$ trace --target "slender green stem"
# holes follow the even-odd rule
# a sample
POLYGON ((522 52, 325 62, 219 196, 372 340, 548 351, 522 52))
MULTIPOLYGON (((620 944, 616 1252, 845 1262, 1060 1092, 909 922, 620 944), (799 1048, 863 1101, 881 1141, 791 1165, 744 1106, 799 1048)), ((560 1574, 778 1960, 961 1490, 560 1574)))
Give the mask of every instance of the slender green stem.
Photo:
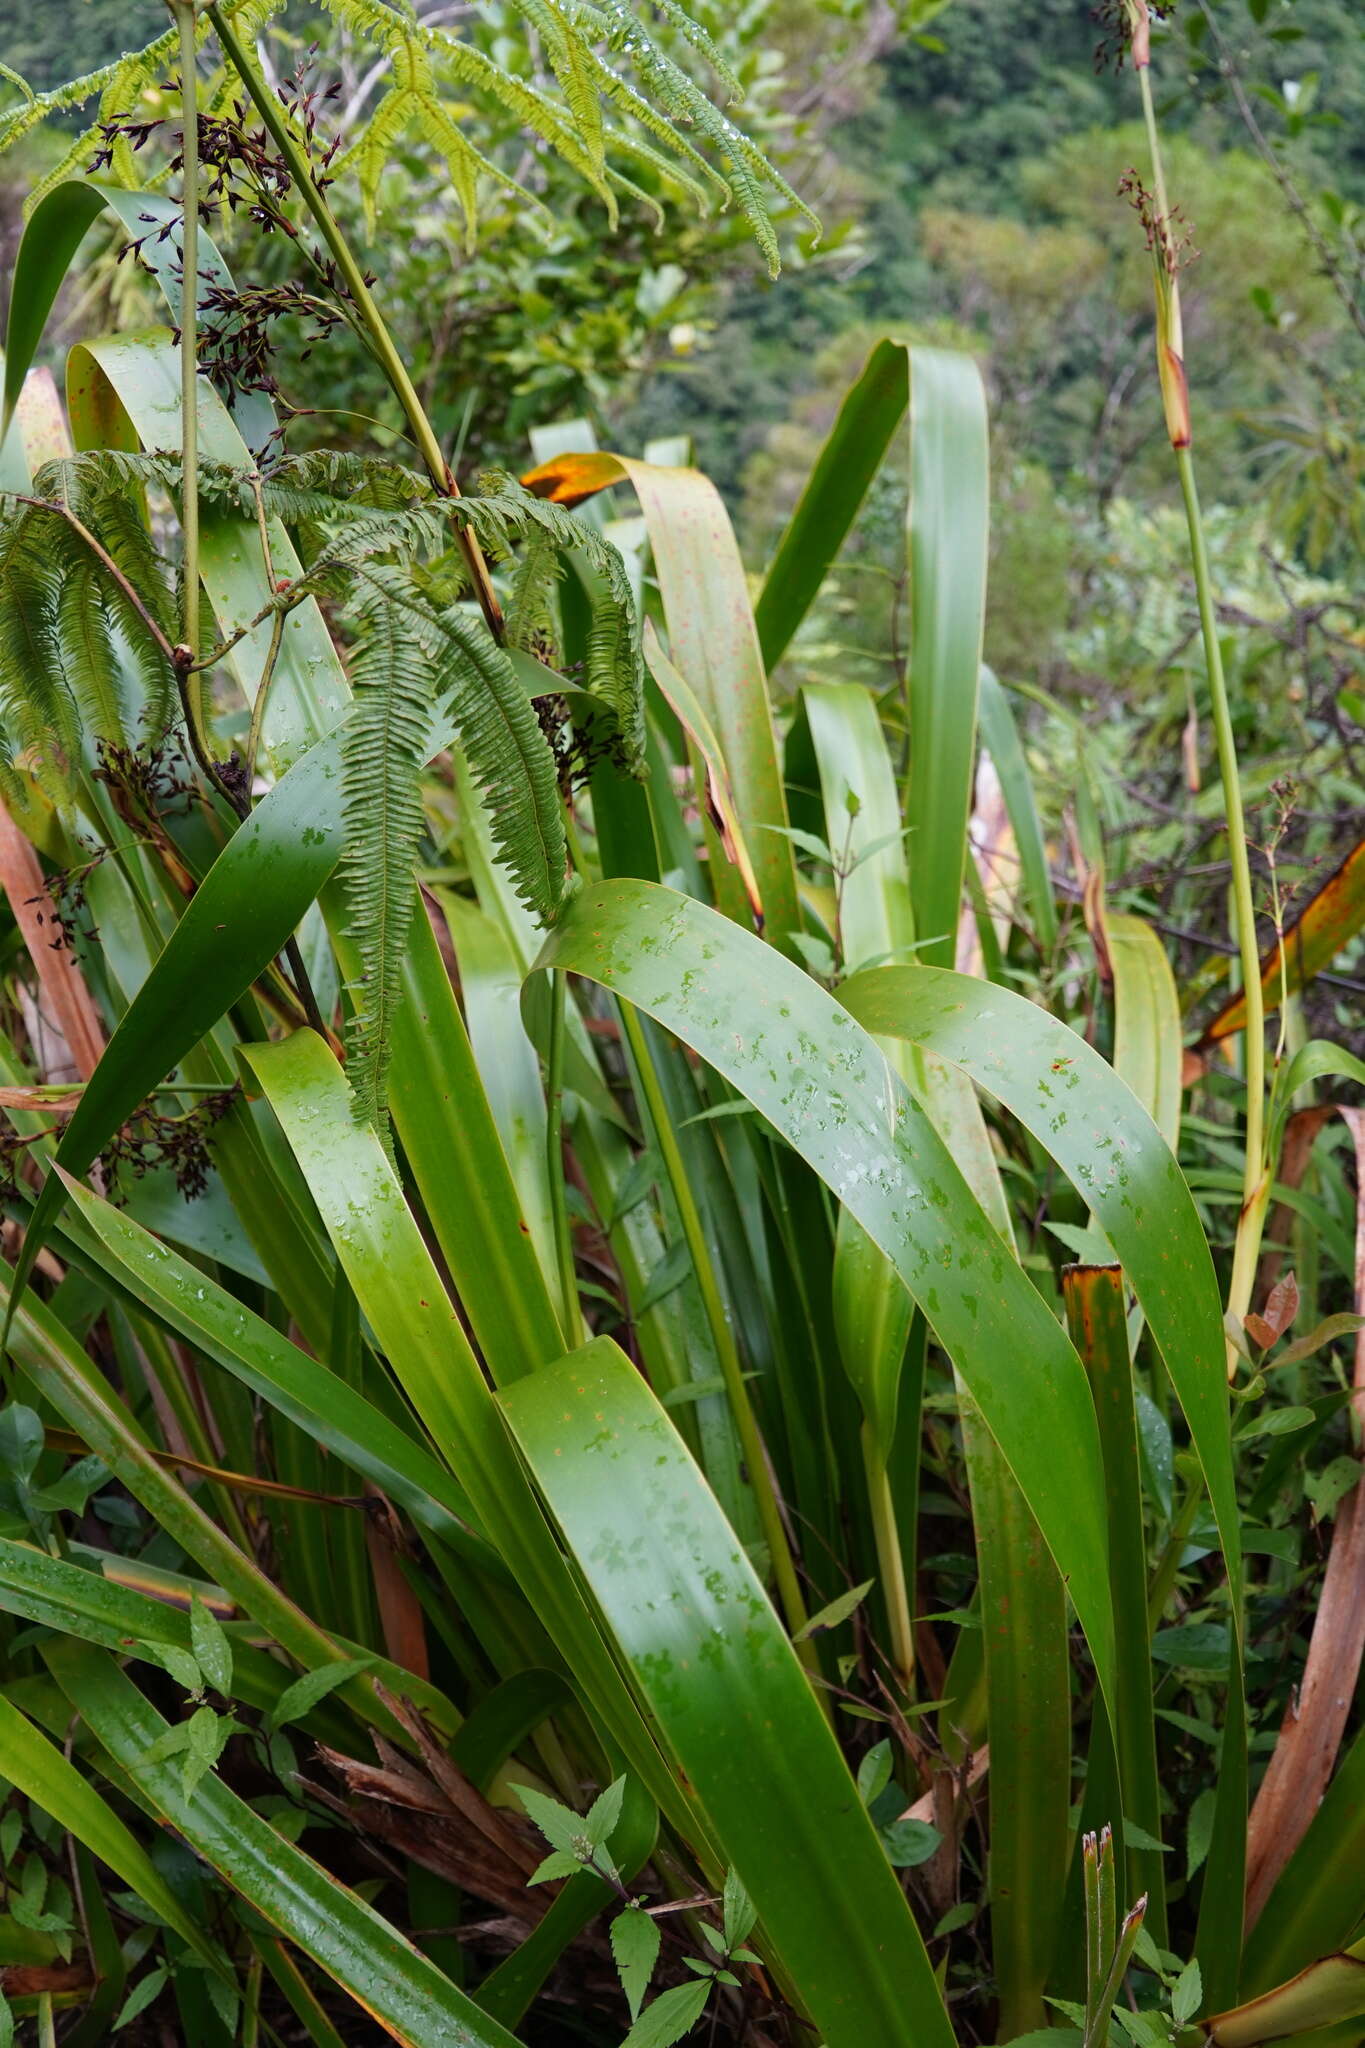
MULTIPOLYGON (((1266 1051, 1264 1005, 1250 861, 1238 765, 1215 610, 1212 580, 1190 448, 1175 252, 1171 246, 1171 214, 1150 75, 1150 20, 1145 0, 1130 0, 1133 60, 1138 77, 1152 170, 1156 222, 1149 225, 1157 276, 1159 363, 1185 510, 1226 818, 1235 932, 1241 963, 1246 1011, 1246 1115, 1242 1211, 1239 1220, 1228 1299, 1229 1311, 1240 1320, 1249 1307, 1268 1202, 1269 1163, 1265 1156, 1266 1051), (1178 420, 1172 420, 1171 377, 1179 379, 1178 420)), ((1236 1373, 1237 1355, 1230 1342, 1226 1358, 1229 1379, 1236 1373)))
POLYGON ((886 1603, 897 1684, 908 1694, 913 1681, 915 1658, 913 1619, 904 1567, 904 1558, 889 1473, 867 1422, 863 1422, 861 1434, 862 1450, 882 1593, 886 1603))
MULTIPOLYGON (((404 413, 434 487, 443 495, 456 500, 461 494, 429 418, 359 265, 313 176, 306 156, 292 133, 280 107, 215 0, 211 0, 207 11, 223 48, 287 164, 292 177, 330 253, 378 361, 404 413)), ((486 563, 476 538, 463 523, 457 523, 457 540, 470 571, 474 591, 487 624, 496 637, 501 637, 503 618, 486 563)))
MULTIPOLYGON (((696 1278, 771 1560, 776 1584, 788 1626, 796 1633, 806 1625, 807 1613, 759 1428, 748 1394, 733 1330, 721 1294, 682 1155, 639 1017, 629 1003, 621 1003, 620 1012, 638 1083, 668 1178, 696 1278)), ((819 1666, 813 1643, 808 1640, 795 1645, 804 1665, 812 1672, 819 1666)))
POLYGON ((1197 1479, 1192 1481, 1172 1523, 1166 1544, 1153 1575, 1148 1596, 1148 1621, 1153 1631, 1160 1626, 1174 1587, 1184 1549, 1188 1541, 1204 1497, 1203 1484, 1197 1479))
POLYGON ((1214 731, 1225 805, 1235 924, 1243 979, 1246 1014, 1246 1118, 1242 1216, 1239 1221, 1228 1307, 1240 1320, 1249 1307, 1269 1192, 1264 1125, 1266 1074, 1264 1002, 1250 862, 1237 758, 1212 592, 1212 583, 1190 449, 1175 450, 1185 507, 1207 669, 1214 731))
MULTIPOLYGON (((197 382, 198 168, 197 63, 194 0, 171 0, 179 38, 183 135, 180 342, 182 433, 183 642, 191 651, 191 662, 197 656, 199 632, 199 539, 197 382)), ((198 738, 203 738, 204 692, 201 678, 191 670, 185 675, 185 701, 198 738)))
POLYGON ((575 1349, 583 1340, 583 1336, 567 1207, 563 1154, 563 1077, 566 1031, 567 976, 561 969, 551 972, 551 1013, 547 1076, 546 1169, 561 1296, 560 1319, 566 1348, 575 1349))

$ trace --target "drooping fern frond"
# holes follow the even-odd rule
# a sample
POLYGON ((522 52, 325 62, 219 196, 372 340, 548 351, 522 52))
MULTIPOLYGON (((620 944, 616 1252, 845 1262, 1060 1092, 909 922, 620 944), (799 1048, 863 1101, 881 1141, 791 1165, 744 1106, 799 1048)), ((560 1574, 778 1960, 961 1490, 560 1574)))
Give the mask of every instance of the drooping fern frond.
POLYGON ((561 574, 561 553, 549 536, 537 535, 527 543, 514 576, 510 600, 505 608, 505 626, 508 645, 553 659, 558 643, 555 599, 561 574))
MULTIPOLYGON (((450 100, 446 88, 485 94, 574 169, 600 197, 614 223, 618 193, 658 213, 660 201, 636 184, 612 157, 635 158, 707 210, 699 194, 712 191, 721 205, 733 200, 747 220, 772 271, 779 258, 769 199, 803 214, 817 233, 819 224, 757 144, 728 118, 657 39, 638 0, 513 0, 547 60, 557 93, 526 82, 453 29, 420 19, 405 0, 321 0, 337 22, 388 60, 392 80, 342 161, 355 171, 368 217, 372 217, 382 172, 400 138, 415 130, 443 162, 473 239, 480 182, 493 182, 516 194, 532 216, 549 222, 542 201, 469 138, 465 109, 450 100), (625 126, 604 120, 608 104, 625 117, 625 126)), ((82 166, 99 142, 112 180, 131 186, 141 182, 125 123, 175 64, 175 30, 50 93, 35 93, 18 75, 6 74, 20 97, 0 115, 0 152, 42 122, 99 96, 98 123, 75 141, 30 197, 30 208, 57 180, 82 166)), ((661 0, 652 10, 665 29, 710 66, 728 99, 740 98, 739 81, 715 42, 679 0, 661 0)), ((285 6, 285 0, 224 0, 224 12, 242 41, 249 44, 285 6)), ((204 111, 226 101, 232 81, 224 80, 204 111)), ((202 39, 212 32, 204 15, 196 31, 202 39)))
POLYGON ((564 97, 571 120, 599 177, 605 172, 605 148, 601 110, 588 48, 577 29, 576 10, 555 0, 518 0, 518 10, 538 35, 564 97))
MULTIPOLYGON (((467 87, 482 88, 583 175, 614 212, 611 188, 636 190, 607 160, 607 150, 621 132, 607 127, 602 118, 602 100, 614 103, 661 146, 664 165, 676 157, 702 185, 714 185, 722 201, 735 200, 775 274, 780 260, 767 194, 803 216, 818 235, 819 221, 755 142, 724 114, 645 28, 642 9, 626 0, 514 0, 517 11, 539 39, 563 98, 559 101, 509 74, 470 43, 441 25, 422 23, 394 0, 323 0, 329 11, 356 33, 381 46, 392 61, 416 66, 418 49, 426 52, 436 71, 467 87), (611 56, 633 65, 642 89, 637 89, 598 49, 604 41, 611 56), (689 127, 715 150, 721 162, 714 164, 678 130, 689 127)), ((681 0, 670 0, 659 11, 668 25, 714 69, 728 97, 739 97, 739 81, 706 31, 690 17, 681 0)))
POLYGON ((64 768, 79 748, 79 725, 67 685, 58 632, 57 606, 62 566, 71 567, 71 553, 50 532, 52 521, 42 521, 29 507, 13 506, 5 520, 0 547, 0 702, 6 734, 6 761, 23 750, 42 785, 58 804, 67 796, 64 768))
POLYGON ((563 812, 553 755, 524 688, 506 655, 474 615, 451 605, 436 615, 440 638, 435 664, 438 698, 450 714, 475 781, 483 795, 498 859, 507 869, 518 894, 542 926, 553 923, 565 896, 567 852, 563 812))
POLYGON ((54 493, 37 503, 0 497, 0 714, 7 762, 20 750, 49 797, 60 809, 69 806, 85 743, 127 748, 134 716, 159 739, 174 717, 174 682, 163 646, 147 625, 170 605, 164 571, 130 501, 117 491, 94 492, 89 481, 66 474, 75 465, 49 464, 39 471, 37 491, 54 493), (70 504, 97 545, 98 553, 59 508, 70 504), (116 562, 132 587, 132 597, 110 570, 116 562))
POLYGON ((393 1018, 401 998, 401 975, 407 937, 417 899, 412 872, 423 827, 420 783, 430 722, 431 682, 418 619, 392 592, 388 574, 372 571, 356 622, 361 636, 351 669, 355 697, 346 720, 342 744, 344 827, 343 875, 348 886, 360 965, 351 990, 354 1007, 348 1030, 348 1071, 358 1115, 386 1127, 386 1080, 393 1018))
POLYGON ((406 565, 371 562, 359 572, 358 649, 351 669, 355 698, 343 732, 344 872, 349 887, 352 928, 360 958, 348 1044, 348 1066, 358 1115, 384 1128, 387 1114, 386 1079, 394 1015, 402 998, 402 964, 416 899, 412 871, 423 829, 420 781, 435 712, 449 716, 486 805, 495 849, 518 894, 542 924, 552 923, 562 902, 566 878, 566 838, 554 758, 517 673, 482 621, 456 606, 430 607, 406 565))
POLYGON ((482 478, 479 494, 459 501, 458 514, 472 526, 482 545, 494 554, 510 552, 513 540, 524 535, 546 540, 562 553, 580 552, 595 573, 597 583, 588 593, 592 609, 586 649, 586 687, 609 709, 615 719, 625 763, 632 773, 643 774, 645 735, 643 685, 633 594, 620 552, 566 508, 535 497, 509 476, 493 470, 482 478))
MULTIPOLYGON (((167 567, 152 538, 141 500, 144 481, 155 469, 146 459, 109 451, 99 451, 44 464, 35 476, 35 494, 67 505, 93 535, 136 594, 136 603, 68 528, 63 528, 64 545, 75 544, 72 559, 86 566, 94 562, 101 601, 135 674, 141 699, 139 714, 150 734, 158 741, 180 715, 174 677, 160 642, 177 638, 175 595, 167 567), (160 632, 160 641, 148 625, 149 618, 160 632)), ((126 745, 123 731, 95 726, 94 736, 126 745)), ((48 517, 49 526, 62 526, 55 517, 48 517)), ((120 692, 125 714, 130 708, 120 692)))

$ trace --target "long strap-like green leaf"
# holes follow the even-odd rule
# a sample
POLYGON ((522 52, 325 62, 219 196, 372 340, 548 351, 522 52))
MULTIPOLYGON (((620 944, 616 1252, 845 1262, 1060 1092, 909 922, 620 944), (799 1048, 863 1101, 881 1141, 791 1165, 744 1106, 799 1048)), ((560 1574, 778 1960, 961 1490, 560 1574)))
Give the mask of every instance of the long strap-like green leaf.
POLYGON ((971 1390, 1047 1539, 1087 1633, 1102 1685, 1112 1686, 1112 1627, 1105 1562, 1107 1544, 1098 1434, 1084 1371, 1068 1341, 982 1211, 929 1118, 905 1091, 877 1047, 844 1008, 800 970, 714 911, 656 885, 620 880, 587 888, 572 902, 536 965, 580 972, 645 1010, 703 1056, 761 1111, 822 1178, 892 1261, 971 1390))
POLYGON ((610 1340, 603 1339, 504 1393, 501 1402, 543 1493, 640 1689, 758 1910, 762 1940, 829 2048, 951 2048, 952 2030, 919 1932, 796 1656, 739 1543, 674 1427, 633 1366, 610 1340))
POLYGON ((47 1645, 46 1656, 54 1676, 101 1744, 164 1818, 233 1889, 324 1970, 406 2048, 515 2048, 514 2037, 486 2015, 392 1925, 262 1819, 210 1772, 186 1798, 178 1758, 151 1761, 148 1756, 168 1725, 106 1652, 68 1639, 47 1645))

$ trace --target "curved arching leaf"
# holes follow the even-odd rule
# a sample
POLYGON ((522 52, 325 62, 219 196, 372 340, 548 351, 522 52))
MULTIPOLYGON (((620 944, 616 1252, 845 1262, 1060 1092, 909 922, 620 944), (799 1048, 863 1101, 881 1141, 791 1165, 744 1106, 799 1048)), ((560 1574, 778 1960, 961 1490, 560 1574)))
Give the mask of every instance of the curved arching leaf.
MULTIPOLYGON (((330 738, 311 750, 245 819, 211 867, 111 1040, 63 1134, 54 1162, 72 1176, 83 1176, 115 1130, 215 1024, 281 950, 331 872, 340 855, 339 746, 330 738)), ((32 1212, 6 1310, 5 1335, 47 1234, 66 1197, 62 1181, 50 1172, 32 1212)))
POLYGON ((961 1068, 1016 1116, 1071 1178, 1111 1240, 1144 1309, 1181 1401, 1209 1490, 1233 1588, 1240 1588, 1240 1526, 1235 1498, 1219 1294, 1212 1261, 1194 1202, 1170 1150, 1142 1105, 1104 1060, 1075 1033, 1025 998, 946 969, 886 967, 853 976, 838 991, 846 1008, 870 1031, 920 1044, 961 1068))
POLYGON ((628 1359, 608 1338, 502 1391, 500 1401, 538 1484, 665 1739, 695 1792, 758 1911, 761 1939, 830 2048, 951 2048, 953 2033, 918 1929, 796 1655, 737 1538, 666 1413, 628 1359))
POLYGON ((169 1726, 105 1651, 67 1639, 45 1647, 51 1672, 98 1740, 162 1817, 232 1888, 339 1984, 404 2048, 516 2048, 514 2037, 483 2012, 389 1922, 269 1825, 211 1771, 187 1798, 178 1758, 154 1759, 154 1746, 169 1726))
POLYGON ((709 1061, 800 1153, 891 1260, 961 1373, 1034 1513, 1070 1591, 1106 1691, 1113 1680, 1113 1637, 1106 1568, 1107 1538, 1097 1427, 1085 1374, 1070 1343, 978 1204, 929 1118, 904 1088, 871 1038, 840 1004, 799 969, 723 916, 658 885, 622 879, 586 888, 571 902, 535 965, 583 974, 643 1009, 709 1061))

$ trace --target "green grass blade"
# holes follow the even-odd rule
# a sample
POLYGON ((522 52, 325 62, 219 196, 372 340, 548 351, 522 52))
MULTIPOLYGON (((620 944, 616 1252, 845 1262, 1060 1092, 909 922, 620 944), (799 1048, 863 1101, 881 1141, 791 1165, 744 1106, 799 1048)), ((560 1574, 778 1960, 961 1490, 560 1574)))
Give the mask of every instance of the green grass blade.
MULTIPOLYGON (((288 1598, 258 1566, 224 1534, 172 1474, 153 1455, 121 1400, 47 1307, 32 1298, 19 1311, 11 1330, 11 1354, 20 1371, 148 1512, 159 1526, 306 1670, 338 1659, 338 1645, 288 1598)), ((366 1719, 391 1724, 364 1680, 352 1680, 346 1697, 366 1719)), ((9 1284, 8 1271, 0 1266, 0 1286, 9 1284)))
POLYGON ((830 2048, 899 2048, 907 2040, 950 2048, 951 2028, 915 1923, 781 1625, 723 1515, 673 1427, 628 1360, 608 1339, 505 1391, 501 1402, 547 1501, 649 1706, 759 1912, 762 1940, 830 2048), (780 1742, 760 1739, 764 1729, 781 1730, 780 1742))
POLYGON ((707 907, 653 885, 618 880, 585 889, 572 902, 536 964, 582 973, 645 1010, 705 1058, 753 1103, 822 1178, 892 1261, 968 1385, 1032 1509, 1070 1589, 1105 1687, 1112 1679, 1112 1633, 1105 1559, 1106 1536, 1098 1436, 1085 1375, 1069 1343, 983 1213, 928 1117, 902 1089, 874 1043, 816 982, 707 907))
POLYGON ((1071 1693, 1065 1590, 1035 1519, 966 1391, 960 1393, 963 1438, 976 1536, 985 1658, 990 1759, 990 1842, 988 1895, 991 1913, 993 1970, 1000 1990, 999 2034, 1004 2040, 1047 2023, 1042 1994, 1053 1962, 1060 1930, 1069 1842, 1071 1693))
POLYGON ((841 1000, 867 1029, 921 1043, 968 1073, 975 1084, 1006 1106, 1060 1165, 1087 1200, 1123 1264, 1173 1377, 1210 1492, 1232 1585, 1241 1588, 1240 1525, 1234 1489, 1219 1293, 1202 1224, 1180 1170, 1142 1106, 1102 1058, 1072 1031, 1022 996, 948 971, 892 968, 856 976, 841 986, 841 1000))
POLYGON ((99 1244, 108 1271, 140 1302, 204 1356, 218 1363, 313 1438, 373 1481, 423 1527, 458 1551, 476 1556, 483 1569, 503 1571, 494 1551, 470 1529, 473 1510, 444 1467, 406 1432, 324 1364, 312 1358, 113 1205, 72 1182, 69 1195, 99 1244))
POLYGON ((221 1957, 122 1820, 53 1743, 29 1722, 4 1693, 0 1693, 0 1748, 7 1780, 122 1878, 188 1945, 193 1952, 218 1970, 221 1957))
POLYGON ((1170 962, 1158 933, 1141 917, 1111 912, 1105 916, 1105 932, 1113 976, 1115 1013, 1114 1068, 1145 1107, 1173 1152, 1178 1145, 1182 1089, 1183 1034, 1178 994, 1170 962))
POLYGON ((907 348, 901 343, 882 339, 875 346, 862 373, 846 397, 770 565, 754 613, 765 665, 775 668, 806 615, 851 526, 904 413, 907 405, 907 348))
POLYGON ((1034 934, 1041 950, 1048 955, 1056 944, 1058 930, 1055 900, 1031 777, 1008 695, 990 668, 982 666, 979 683, 979 721, 981 738, 994 763, 1018 850, 1024 899, 1032 915, 1034 934))
POLYGON ((910 874, 915 921, 925 963, 952 966, 963 885, 975 758, 977 700, 984 616, 988 538, 988 435, 984 388, 971 358, 942 350, 912 348, 910 354, 910 493, 908 532, 912 618, 909 682, 911 755, 904 822, 911 827, 910 874))
POLYGON ((245 1055, 292 1146, 356 1296, 398 1381, 467 1495, 480 1522, 551 1635, 590 1704, 601 1714, 656 1795, 672 1796, 632 1703, 543 1518, 484 1376, 377 1135, 356 1122, 342 1070, 317 1035, 301 1030, 279 1045, 252 1047, 245 1055))
POLYGON ((1197 1951, 1210 1997, 1225 2003, 1236 1994, 1246 1847, 1247 1752, 1242 1663, 1242 1586, 1241 1535, 1233 1473, 1219 1292, 1203 1227, 1176 1161, 1131 1091, 1081 1038, 1021 996, 945 970, 887 968, 856 977, 839 991, 849 1009, 872 1031, 903 1034, 959 1065, 1012 1112, 1071 1178, 1108 1234, 1141 1303, 1179 1398, 1209 1492, 1228 1573, 1235 1653, 1231 1661, 1215 1829, 1204 1878, 1197 1951))
POLYGON ((1071 1337, 1090 1377, 1103 1447, 1109 1516, 1110 1560, 1119 1671, 1117 1753, 1123 1812, 1111 1817, 1115 1841, 1125 1856, 1126 1897, 1148 1896, 1147 1926, 1159 1945, 1165 1945, 1165 1881, 1162 1854, 1128 1844, 1121 1821, 1130 1820, 1158 1842, 1162 1832, 1147 1602, 1147 1562, 1143 1523, 1138 1439, 1122 1272, 1118 1267, 1072 1266, 1063 1273, 1063 1289, 1071 1337))
POLYGON ((186 1800, 178 1758, 149 1763, 146 1756, 168 1725, 106 1653, 72 1641, 45 1646, 50 1669, 94 1735, 170 1826, 246 1901, 338 1983, 397 2040, 414 2048, 513 2048, 513 2037, 487 2017, 394 1927, 275 1830, 210 1772, 186 1800))

